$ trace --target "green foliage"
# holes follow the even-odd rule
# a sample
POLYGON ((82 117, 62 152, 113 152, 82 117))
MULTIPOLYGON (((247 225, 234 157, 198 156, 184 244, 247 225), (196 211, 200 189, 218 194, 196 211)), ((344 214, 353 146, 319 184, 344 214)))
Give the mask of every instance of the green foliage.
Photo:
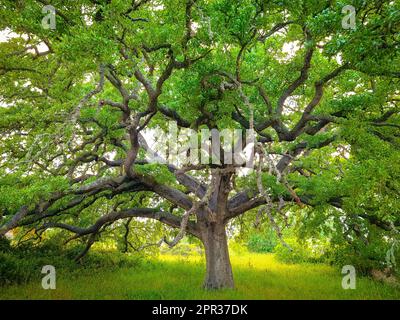
POLYGON ((389 270, 393 273, 399 274, 400 271, 398 263, 400 260, 400 251, 397 245, 393 247, 393 255, 390 255, 390 251, 392 244, 383 241, 378 238, 370 237, 368 243, 365 242, 358 239, 353 241, 352 243, 344 243, 341 245, 332 245, 325 253, 323 257, 325 262, 338 266, 339 268, 345 265, 352 265, 361 275, 371 275, 371 271, 376 270, 389 270))
POLYGON ((10 242, 7 238, 3 237, 1 237, 0 240, 0 252, 6 252, 10 251, 12 247, 11 246, 10 242))
POLYGON ((290 249, 286 246, 281 243, 278 243, 274 250, 276 254, 277 259, 283 262, 290 263, 316 263, 322 261, 322 257, 325 251, 329 248, 329 244, 319 241, 311 240, 299 242, 299 240, 295 238, 289 238, 284 240, 290 247, 290 249))
POLYGON ((274 250, 277 244, 277 237, 275 232, 269 228, 263 232, 257 232, 250 235, 248 240, 247 247, 250 252, 263 253, 269 253, 274 252, 274 250))
POLYGON ((32 281, 38 281, 44 276, 41 272, 43 266, 48 265, 53 265, 59 274, 66 272, 73 274, 78 274, 86 270, 90 270, 100 272, 100 270, 107 270, 124 267, 135 268, 141 263, 141 255, 127 255, 116 252, 102 251, 96 250, 88 253, 78 265, 73 259, 84 249, 84 245, 80 245, 63 249, 60 245, 53 240, 51 240, 34 247, 30 245, 22 245, 16 248, 5 250, 0 250, 0 285, 21 284, 25 284, 32 281))
POLYGON ((135 167, 135 171, 140 174, 152 176, 154 176, 157 182, 166 184, 170 183, 171 184, 175 184, 176 182, 174 175, 169 171, 166 167, 156 163, 152 163, 154 164, 136 165, 135 167))
POLYGON ((20 259, 13 254, 8 252, 0 252, 0 285, 4 285, 14 283, 24 283, 30 280, 34 277, 35 273, 38 275, 36 277, 38 280, 40 272, 39 265, 35 259, 35 261, 20 259))
POLYGON ((65 177, 47 177, 31 175, 26 177, 20 176, 17 174, 9 174, 0 178, 0 210, 6 210, 9 212, 16 212, 21 206, 38 202, 40 200, 48 199, 48 197, 56 191, 66 190, 69 186, 68 181, 65 177))
POLYGON ((356 244, 349 245, 337 248, 337 247, 332 250, 324 257, 326 261, 330 263, 339 267, 347 265, 351 265, 355 267, 356 271, 364 275, 370 275, 370 273, 373 269, 380 270, 385 269, 385 252, 380 245, 371 246, 367 246, 356 243, 356 244))

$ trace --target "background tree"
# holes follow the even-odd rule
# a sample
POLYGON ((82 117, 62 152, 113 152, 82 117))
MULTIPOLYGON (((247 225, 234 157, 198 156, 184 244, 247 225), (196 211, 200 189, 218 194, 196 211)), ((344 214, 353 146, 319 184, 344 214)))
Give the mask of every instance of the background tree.
POLYGON ((399 3, 395 1, 319 1, 143 0, 11 1, 4 0, 0 5, 0 28, 13 32, 13 36, 0 44, 0 129, 0 182, 1 236, 13 229, 33 230, 39 235, 51 228, 60 228, 74 235, 68 239, 86 238, 87 247, 76 259, 81 258, 108 228, 128 226, 139 217, 152 219, 179 230, 174 239, 164 241, 173 246, 186 232, 203 242, 207 264, 205 288, 234 287, 227 242, 226 225, 235 223, 243 214, 258 209, 257 222, 267 218, 280 236, 284 224, 296 223, 311 231, 326 227, 351 241, 368 237, 371 225, 382 229, 381 239, 396 239, 399 225, 399 86, 399 3), (253 128, 256 133, 256 170, 245 174, 238 163, 216 165, 176 167, 170 164, 149 164, 144 155, 146 129, 159 128, 167 131, 167 120, 175 120, 180 128, 202 129, 253 128), (356 29, 342 29, 342 8, 350 3, 356 8, 356 29), (42 25, 42 7, 49 4, 56 8, 56 30, 44 29, 42 25))

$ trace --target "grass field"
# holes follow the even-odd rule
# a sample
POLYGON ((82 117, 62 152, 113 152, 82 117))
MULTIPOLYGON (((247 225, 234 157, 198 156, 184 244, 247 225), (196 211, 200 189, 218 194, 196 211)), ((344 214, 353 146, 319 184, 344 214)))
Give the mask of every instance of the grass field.
POLYGON ((232 255, 232 262, 236 286, 235 290, 211 291, 206 291, 201 288, 204 272, 204 260, 199 257, 187 257, 167 255, 162 255, 156 260, 151 260, 141 263, 137 268, 116 268, 112 270, 101 271, 85 270, 79 273, 57 273, 57 290, 42 290, 40 282, 32 282, 25 285, 15 285, 0 288, 0 299, 400 299, 400 289, 361 277, 357 277, 357 286, 355 290, 344 290, 341 286, 342 276, 339 270, 326 265, 318 264, 285 264, 277 261, 273 254, 253 254, 232 255))

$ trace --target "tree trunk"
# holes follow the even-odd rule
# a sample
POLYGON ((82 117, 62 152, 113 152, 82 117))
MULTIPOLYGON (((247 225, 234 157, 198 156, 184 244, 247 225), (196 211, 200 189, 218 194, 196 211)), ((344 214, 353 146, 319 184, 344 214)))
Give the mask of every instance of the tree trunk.
POLYGON ((202 241, 205 247, 206 265, 206 275, 204 283, 204 287, 207 289, 211 289, 234 288, 232 269, 229 256, 227 238, 225 228, 225 224, 221 222, 208 223, 201 232, 202 236, 202 241))

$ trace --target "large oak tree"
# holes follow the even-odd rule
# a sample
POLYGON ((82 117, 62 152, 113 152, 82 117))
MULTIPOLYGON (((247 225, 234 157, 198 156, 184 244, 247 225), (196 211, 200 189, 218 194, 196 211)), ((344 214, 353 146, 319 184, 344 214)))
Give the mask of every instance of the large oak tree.
POLYGON ((3 0, 0 4, 0 28, 10 36, 0 44, 0 218, 0 232, 2 236, 12 229, 34 230, 39 234, 56 227, 72 234, 72 239, 86 239, 87 245, 81 257, 107 228, 140 218, 153 219, 178 230, 176 237, 164 240, 172 246, 187 233, 199 239, 204 245, 207 266, 205 288, 234 287, 227 242, 226 226, 247 213, 259 209, 257 219, 268 219, 280 235, 282 223, 296 215, 297 223, 304 224, 333 219, 336 232, 352 233, 356 237, 364 237, 359 227, 373 225, 392 235, 399 232, 400 153, 399 149, 400 5, 398 1, 368 1, 242 0, 80 0, 74 1, 48 0, 3 0), (184 165, 148 163, 144 151, 150 148, 145 137, 156 128, 168 131, 168 121, 176 121, 179 128, 202 129, 255 129, 255 170, 245 171, 239 163, 228 164, 184 165), (56 8, 56 29, 44 29, 42 7, 49 4, 56 8), (355 28, 344 28, 350 20, 341 9, 350 3, 356 11, 355 28))

